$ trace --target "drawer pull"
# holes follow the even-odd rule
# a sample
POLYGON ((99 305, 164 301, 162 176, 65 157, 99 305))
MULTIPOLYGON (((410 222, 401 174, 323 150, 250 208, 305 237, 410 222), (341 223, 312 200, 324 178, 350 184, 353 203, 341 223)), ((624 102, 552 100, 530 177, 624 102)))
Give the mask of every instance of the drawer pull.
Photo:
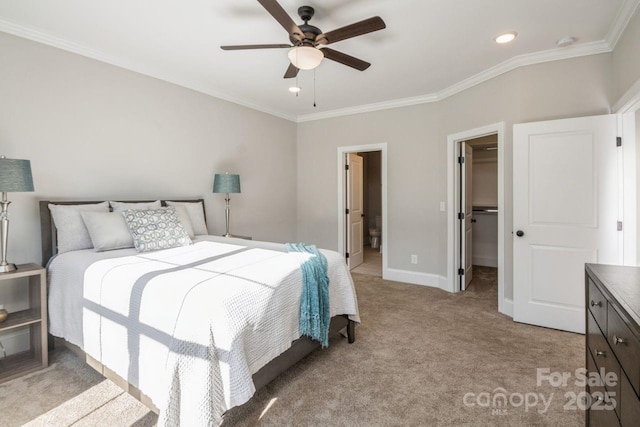
POLYGON ((597 301, 597 302, 593 300, 591 300, 590 303, 591 307, 601 307, 602 305, 601 301, 597 301))
POLYGON ((605 356, 606 358, 606 351, 598 351, 596 348, 596 356, 605 356))
POLYGON ((614 344, 616 345, 620 344, 625 343, 625 340, 622 338, 615 335, 613 337, 614 344))

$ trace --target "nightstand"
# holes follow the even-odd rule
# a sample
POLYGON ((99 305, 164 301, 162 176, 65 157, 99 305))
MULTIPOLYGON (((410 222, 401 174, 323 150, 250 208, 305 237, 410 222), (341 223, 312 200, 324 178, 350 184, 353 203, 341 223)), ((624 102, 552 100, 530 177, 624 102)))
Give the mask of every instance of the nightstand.
MULTIPOLYGON (((45 368, 48 364, 47 331, 47 312, 46 269, 36 264, 22 264, 14 271, 0 274, 0 286, 6 281, 16 279, 28 285, 29 305, 27 309, 10 313, 5 321, 0 324, 0 341, 9 333, 18 333, 22 331, 29 331, 29 348, 25 350, 0 359, 0 384, 30 372, 45 368)), ((4 356, 0 348, 0 357, 4 356)))

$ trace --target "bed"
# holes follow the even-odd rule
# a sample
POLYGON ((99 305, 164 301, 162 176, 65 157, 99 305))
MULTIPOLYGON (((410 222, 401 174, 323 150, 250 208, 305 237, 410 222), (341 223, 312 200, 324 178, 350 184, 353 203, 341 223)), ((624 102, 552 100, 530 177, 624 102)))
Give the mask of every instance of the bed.
MULTIPOLYGON (((196 236, 192 245, 153 252, 138 253, 132 248, 100 252, 90 249, 73 250, 56 255, 56 229, 48 206, 91 204, 100 202, 62 202, 40 201, 43 262, 48 268, 50 333, 86 360, 88 364, 118 384, 159 414, 159 425, 214 425, 220 422, 225 411, 249 400, 254 393, 319 346, 318 342, 300 336, 298 321, 302 278, 299 265, 307 255, 299 253, 287 253, 281 244, 202 235, 196 236)), ((357 301, 352 280, 342 257, 336 252, 322 250, 328 262, 329 290, 331 319, 329 335, 333 337, 343 330, 350 344, 355 341, 355 324, 359 322, 357 301)))

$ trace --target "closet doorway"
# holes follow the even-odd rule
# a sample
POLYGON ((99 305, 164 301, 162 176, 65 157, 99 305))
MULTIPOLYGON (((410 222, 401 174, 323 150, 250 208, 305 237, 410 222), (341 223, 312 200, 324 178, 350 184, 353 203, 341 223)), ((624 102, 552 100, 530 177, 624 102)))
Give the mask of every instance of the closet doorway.
POLYGON ((498 134, 491 134, 458 142, 460 183, 459 196, 460 211, 458 215, 459 237, 459 251, 460 267, 458 271, 460 291, 472 288, 476 291, 486 291, 498 286, 498 134))

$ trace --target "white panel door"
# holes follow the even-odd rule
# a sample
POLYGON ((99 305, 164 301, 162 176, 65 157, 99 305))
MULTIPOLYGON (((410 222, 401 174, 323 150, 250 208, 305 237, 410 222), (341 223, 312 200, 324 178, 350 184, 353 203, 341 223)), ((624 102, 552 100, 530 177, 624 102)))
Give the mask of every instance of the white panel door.
POLYGON ((461 182, 462 186, 461 193, 461 210, 464 214, 464 218, 460 220, 461 252, 461 265, 464 270, 464 274, 461 278, 460 283, 461 290, 466 290, 473 277, 472 250, 472 228, 473 208, 472 204, 473 188, 473 172, 472 168, 473 164, 473 148, 465 142, 460 142, 461 155, 464 159, 461 165, 461 182))
POLYGON ((348 173, 347 174, 347 184, 348 188, 347 195, 347 213, 348 235, 348 248, 349 254, 348 263, 350 270, 363 263, 363 219, 364 215, 363 208, 363 158, 350 152, 347 156, 348 173))
POLYGON ((615 115, 608 115, 514 125, 513 199, 514 207, 514 321, 581 333, 585 332, 584 263, 618 264, 620 260, 619 241, 621 233, 617 231, 618 209, 618 161, 615 137, 617 128, 615 115))

